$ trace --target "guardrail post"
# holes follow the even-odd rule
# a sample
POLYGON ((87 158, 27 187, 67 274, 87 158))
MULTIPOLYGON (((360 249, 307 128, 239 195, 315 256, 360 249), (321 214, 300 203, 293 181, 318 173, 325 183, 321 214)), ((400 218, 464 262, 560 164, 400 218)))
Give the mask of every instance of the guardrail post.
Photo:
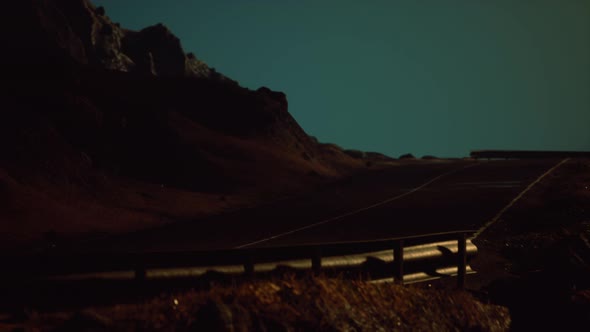
POLYGON ((244 262, 244 267, 245 275, 248 277, 252 277, 254 274, 254 265, 253 261, 251 257, 248 257, 246 260, 245 264, 244 262))
POLYGON ((313 273, 317 275, 320 273, 321 269, 321 254, 320 250, 317 250, 314 254, 312 258, 312 269, 313 273))
POLYGON ((457 276, 457 288, 463 289, 465 285, 466 273, 466 234, 462 232, 458 239, 458 251, 457 256, 458 260, 457 265, 458 269, 457 276))
POLYGON ((394 256, 394 282, 398 284, 403 284, 403 249, 404 245, 403 244, 403 240, 398 240, 394 242, 394 248, 393 252, 394 256))
POLYGON ((147 273, 145 267, 141 266, 137 266, 134 270, 134 276, 136 281, 141 282, 145 281, 147 276, 147 273))

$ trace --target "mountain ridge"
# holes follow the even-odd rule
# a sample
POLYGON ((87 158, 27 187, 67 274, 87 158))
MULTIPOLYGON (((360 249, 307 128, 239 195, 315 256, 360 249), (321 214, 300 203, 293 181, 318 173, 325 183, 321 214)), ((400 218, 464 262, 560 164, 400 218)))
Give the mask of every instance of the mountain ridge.
POLYGON ((241 87, 237 82, 210 68, 193 54, 186 54, 178 38, 165 25, 159 24, 137 31, 126 30, 110 20, 102 8, 93 6, 88 0, 22 0, 6 20, 14 27, 0 32, 4 45, 11 46, 0 55, 4 72, 3 109, 0 113, 0 198, 0 230, 6 246, 47 238, 50 233, 66 238, 125 232, 182 220, 194 220, 206 215, 243 207, 315 186, 365 168, 373 161, 388 161, 381 155, 351 155, 335 145, 321 143, 306 134, 289 112, 286 94, 262 87, 254 91, 241 87))

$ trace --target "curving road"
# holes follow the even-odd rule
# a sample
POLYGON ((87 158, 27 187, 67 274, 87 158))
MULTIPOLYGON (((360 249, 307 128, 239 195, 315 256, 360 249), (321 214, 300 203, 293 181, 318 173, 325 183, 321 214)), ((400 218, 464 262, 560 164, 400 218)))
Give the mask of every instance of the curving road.
POLYGON ((329 185, 313 193, 253 208, 191 222, 181 223, 111 239, 97 247, 93 245, 93 250, 126 251, 166 251, 281 246, 321 242, 354 241, 370 240, 433 232, 480 228, 484 225, 540 176, 556 165, 561 160, 549 159, 543 160, 452 161, 417 162, 356 175, 329 185))

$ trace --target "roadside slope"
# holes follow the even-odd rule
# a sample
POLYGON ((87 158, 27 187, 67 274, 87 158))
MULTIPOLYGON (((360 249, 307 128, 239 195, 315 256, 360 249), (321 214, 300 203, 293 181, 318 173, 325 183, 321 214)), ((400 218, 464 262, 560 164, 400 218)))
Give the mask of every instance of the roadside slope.
POLYGON ((572 159, 558 168, 529 191, 495 223, 489 226, 474 242, 478 247, 478 255, 471 265, 478 273, 472 280, 471 286, 489 301, 509 307, 513 321, 512 330, 558 329, 572 331, 585 330, 590 322, 590 217, 590 162, 586 159, 572 159))

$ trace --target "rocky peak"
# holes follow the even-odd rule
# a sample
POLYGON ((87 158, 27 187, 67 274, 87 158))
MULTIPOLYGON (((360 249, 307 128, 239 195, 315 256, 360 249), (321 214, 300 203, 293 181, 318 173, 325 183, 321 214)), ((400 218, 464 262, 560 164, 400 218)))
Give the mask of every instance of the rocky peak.
POLYGON ((54 61, 94 65, 106 69, 127 72, 138 72, 143 74, 167 76, 185 76, 218 79, 232 81, 212 70, 192 53, 185 54, 179 39, 164 24, 157 24, 138 31, 134 31, 121 28, 119 24, 111 21, 103 7, 96 7, 87 0, 25 0, 17 2, 17 9, 13 17, 4 13, 6 20, 16 29, 9 31, 5 30, 0 33, 4 42, 11 45, 14 52, 9 56, 2 56, 10 59, 4 63, 15 63, 16 59, 22 65, 47 64, 46 56, 50 55, 54 61))
POLYGON ((154 74, 164 76, 184 76, 186 73, 186 56, 179 40, 167 27, 162 24, 157 24, 153 26, 145 28, 138 32, 128 31, 123 40, 123 52, 127 54, 136 64, 138 70, 144 72, 148 71, 154 74))
MULTIPOLYGON (((88 53, 94 57, 93 62, 107 69, 122 71, 130 71, 135 67, 135 63, 131 60, 129 56, 123 52, 123 40, 125 36, 125 32, 118 23, 113 23, 105 14, 104 7, 95 8, 89 3, 84 1, 88 6, 83 11, 89 16, 89 20, 85 23, 90 25, 90 35, 87 44, 88 53)), ((80 29, 84 29, 85 25, 80 29)))
POLYGON ((258 89, 257 90, 258 93, 262 95, 266 96, 274 100, 282 105, 287 106, 287 100, 286 96, 283 92, 275 91, 263 86, 258 89))

